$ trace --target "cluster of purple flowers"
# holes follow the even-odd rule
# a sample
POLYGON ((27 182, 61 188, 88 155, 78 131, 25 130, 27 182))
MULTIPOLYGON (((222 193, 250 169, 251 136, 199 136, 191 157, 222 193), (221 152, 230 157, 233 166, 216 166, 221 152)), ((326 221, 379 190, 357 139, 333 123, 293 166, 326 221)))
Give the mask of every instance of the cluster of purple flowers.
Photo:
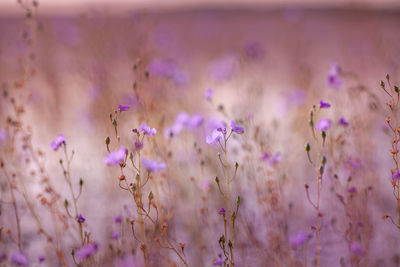
POLYGON ((190 115, 183 111, 176 116, 174 124, 170 127, 169 127, 164 130, 164 135, 166 139, 170 138, 174 136, 178 136, 184 129, 191 130, 193 130, 199 127, 203 124, 204 120, 204 119, 200 114, 196 114, 190 115))
POLYGON ((125 158, 127 153, 127 150, 122 146, 121 146, 118 151, 113 151, 109 153, 109 155, 104 158, 104 164, 111 166, 119 165, 125 158))
MULTIPOLYGON (((223 139, 224 139, 224 135, 228 132, 227 131, 225 127, 223 128, 217 128, 212 131, 211 135, 208 135, 206 138, 206 143, 209 144, 214 145, 218 143, 223 139)), ((232 132, 239 134, 243 134, 244 133, 244 129, 242 126, 238 126, 232 119, 231 124, 231 128, 232 132)))

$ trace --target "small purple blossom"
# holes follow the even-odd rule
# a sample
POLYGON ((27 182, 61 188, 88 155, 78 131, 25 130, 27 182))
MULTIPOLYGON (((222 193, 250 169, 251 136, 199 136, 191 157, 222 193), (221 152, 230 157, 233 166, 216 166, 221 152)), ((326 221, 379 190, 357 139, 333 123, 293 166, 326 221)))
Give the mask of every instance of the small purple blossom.
POLYGON ((348 188, 348 192, 351 193, 355 193, 357 190, 355 186, 351 186, 353 187, 348 188))
POLYGON ((151 137, 158 132, 156 130, 155 128, 151 128, 147 125, 144 123, 142 123, 140 127, 140 131, 144 132, 144 134, 150 137, 151 137))
POLYGON ((119 232, 115 231, 114 233, 113 231, 112 238, 114 240, 118 240, 120 235, 119 236, 119 232))
POLYGON ((165 169, 166 168, 166 164, 163 162, 159 162, 151 160, 150 160, 143 158, 142 161, 143 166, 150 172, 154 173, 165 169))
POLYGON ((326 102, 325 102, 322 100, 320 100, 319 104, 320 102, 320 108, 327 108, 331 107, 330 103, 326 102))
POLYGON ((76 252, 76 257, 81 261, 86 259, 90 257, 98 251, 98 244, 96 243, 92 243, 94 244, 90 244, 86 245, 80 249, 76 252))
POLYGON ((214 265, 218 266, 222 266, 223 262, 221 258, 218 259, 214 261, 214 265))
POLYGON ((60 146, 64 144, 65 146, 66 142, 66 139, 62 134, 58 134, 60 135, 57 135, 56 139, 50 143, 50 147, 55 151, 57 151, 60 147, 60 146))
POLYGON ((121 113, 123 111, 128 111, 130 107, 127 105, 123 105, 119 104, 118 107, 121 113))
POLYGON ((223 133, 217 129, 221 129, 219 128, 213 130, 212 134, 206 137, 206 143, 209 144, 215 145, 216 144, 222 139, 224 138, 223 133))
POLYGON ((295 249, 301 246, 308 241, 310 237, 309 236, 307 233, 302 230, 299 230, 296 235, 291 237, 289 241, 292 248, 295 249))
POLYGON ((29 263, 28 259, 26 255, 19 251, 15 251, 11 256, 9 260, 11 262, 9 263, 15 264, 21 266, 27 266, 29 263))
POLYGON ((243 134, 244 132, 244 128, 240 126, 236 125, 236 124, 232 119, 231 123, 231 127, 233 131, 234 132, 238 134, 243 134))
POLYGON ((349 126, 349 122, 343 117, 341 117, 338 121, 339 124, 345 127, 349 126))
POLYGON ((127 151, 126 150, 123 146, 121 146, 118 151, 113 151, 109 153, 109 155, 104 158, 104 164, 111 166, 119 165, 125 158, 126 156, 127 151))
POLYGON ((392 173, 392 182, 398 182, 396 181, 400 180, 400 172, 398 171, 396 171, 392 173))
POLYGON ((43 256, 39 256, 38 259, 40 263, 44 262, 46 258, 43 256))
POLYGON ((117 224, 122 222, 122 216, 118 215, 119 216, 115 216, 114 219, 114 223, 118 223, 117 224))
POLYGON ((224 208, 222 208, 218 210, 218 214, 223 215, 225 215, 226 212, 224 208))
POLYGON ((83 214, 79 214, 77 220, 77 222, 81 224, 81 223, 85 222, 86 219, 81 215, 83 214))
POLYGON ((363 249, 359 243, 354 241, 353 241, 350 246, 350 251, 354 254, 360 257, 364 256, 365 254, 365 249, 363 249))
POLYGON ((328 119, 324 118, 322 119, 316 124, 316 128, 321 131, 325 131, 329 129, 331 126, 331 121, 328 119))
POLYGON ((205 99, 209 101, 212 99, 214 92, 215 91, 211 88, 209 88, 205 90, 205 99))
POLYGON ((191 130, 195 130, 193 129, 197 128, 203 124, 204 120, 202 116, 198 114, 193 114, 189 119, 184 125, 185 125, 187 129, 191 130))
POLYGON ((328 75, 327 82, 328 86, 329 86, 335 89, 340 89, 341 85, 342 87, 343 82, 340 76, 340 68, 338 64, 334 63, 331 66, 331 67, 330 71, 328 75))
POLYGON ((136 150, 141 150, 143 147, 143 142, 142 142, 138 140, 135 141, 135 146, 136 150))

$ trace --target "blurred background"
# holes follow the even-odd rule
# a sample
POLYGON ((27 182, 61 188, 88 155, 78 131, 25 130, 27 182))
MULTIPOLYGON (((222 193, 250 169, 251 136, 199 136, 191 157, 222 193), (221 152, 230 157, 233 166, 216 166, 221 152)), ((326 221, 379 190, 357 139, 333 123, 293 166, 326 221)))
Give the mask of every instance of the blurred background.
MULTIPOLYGON (((108 116, 119 104, 130 105, 130 110, 121 114, 121 136, 127 147, 132 148, 131 130, 144 122, 157 129, 157 146, 145 150, 148 157, 165 161, 169 167, 166 175, 173 180, 168 194, 183 200, 175 211, 178 239, 187 240, 187 257, 201 266, 210 266, 218 251, 217 243, 204 248, 203 241, 218 234, 208 233, 198 243, 197 230, 212 228, 218 224, 217 210, 221 201, 211 202, 210 221, 204 223, 198 218, 205 186, 211 184, 213 198, 218 192, 213 183, 216 174, 221 173, 216 156, 218 148, 205 145, 205 138, 211 131, 213 121, 236 121, 246 127, 245 135, 232 139, 232 164, 240 161, 242 177, 235 190, 246 196, 241 224, 249 225, 254 217, 261 219, 249 228, 269 236, 263 242, 274 239, 267 231, 285 231, 286 240, 300 229, 309 230, 314 220, 314 212, 304 196, 304 183, 313 184, 313 171, 304 152, 304 144, 312 138, 308 123, 310 109, 322 99, 331 103, 333 107, 322 114, 335 122, 332 131, 332 145, 342 136, 349 139, 339 148, 333 145, 328 155, 335 159, 334 149, 342 151, 337 157, 339 167, 333 165, 323 188, 322 206, 327 225, 344 212, 334 195, 338 186, 333 174, 340 172, 345 182, 348 176, 356 177, 353 181, 357 188, 374 188, 368 199, 368 211, 359 212, 368 228, 362 242, 370 254, 359 266, 398 266, 400 240, 396 228, 381 219, 384 213, 396 214, 390 179, 392 160, 389 152, 391 141, 385 122, 387 113, 385 96, 379 88, 380 81, 389 73, 395 83, 400 78, 400 0, 323 1, 311 0, 228 1, 222 0, 158 1, 154 0, 122 1, 69 0, 63 1, 41 0, 32 15, 36 19, 32 24, 23 7, 13 0, 1 0, 0 5, 0 82, 4 91, 12 88, 24 73, 21 58, 29 58, 31 78, 25 86, 26 94, 24 122, 31 127, 33 144, 43 149, 46 159, 45 164, 58 190, 67 197, 58 160, 63 154, 51 150, 49 145, 60 132, 67 138, 68 147, 76 152, 73 164, 73 178, 84 177, 86 187, 80 203, 93 236, 101 242, 107 242, 109 235, 101 221, 111 221, 114 216, 125 212, 129 198, 121 192, 116 181, 118 171, 102 164, 107 153, 103 140, 114 133, 108 116), (270 179, 278 182, 283 212, 271 219, 272 210, 257 213, 264 198, 258 188, 270 179), (180 112, 201 115, 204 121, 198 129, 170 138, 168 130, 180 112), (280 168, 266 164, 261 158, 264 152, 280 155, 280 168), (332 85, 328 79, 336 63, 341 69, 341 85, 332 85), (341 116, 349 120, 350 126, 344 130, 336 123, 341 116), (210 102, 204 95, 209 87, 215 92, 210 102), (96 212, 92 207, 100 207, 104 212, 96 212), (204 250, 201 260, 196 253, 204 250), (193 212, 193 218, 187 218, 188 212, 193 212)), ((348 264, 354 263, 348 253, 346 243, 332 224, 324 234, 323 266, 338 266, 342 256, 348 264)), ((258 266, 275 257, 256 250, 246 250, 246 236, 250 235, 243 230, 243 256, 249 265, 258 266)), ((12 108, 1 101, 0 111, 4 122, 12 108)), ((311 243, 309 253, 310 263, 315 255, 315 244, 311 243)), ((362 208, 367 201, 360 199, 357 205, 362 208)), ((269 247, 272 255, 277 248, 269 247)), ((315 185, 310 192, 314 197, 315 185)))

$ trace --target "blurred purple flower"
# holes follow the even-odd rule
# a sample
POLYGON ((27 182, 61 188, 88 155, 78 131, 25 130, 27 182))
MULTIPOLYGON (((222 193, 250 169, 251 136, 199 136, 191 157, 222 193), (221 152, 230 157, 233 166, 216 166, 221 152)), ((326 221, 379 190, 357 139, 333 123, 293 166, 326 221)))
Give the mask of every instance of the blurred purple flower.
POLYGON ((113 231, 112 238, 112 239, 117 240, 118 240, 120 235, 119 236, 119 232, 115 231, 114 233, 113 231))
POLYGON ((328 75, 327 82, 328 86, 329 86, 335 89, 340 89, 340 86, 341 88, 343 82, 340 76, 340 68, 338 64, 336 63, 332 63, 330 71, 328 75))
POLYGON ((316 128, 321 131, 325 131, 329 129, 331 126, 331 121, 328 119, 324 118, 322 119, 316 124, 316 128))
POLYGON ((310 237, 309 236, 307 233, 302 230, 299 230, 296 235, 291 237, 289 241, 292 248, 295 249, 301 246, 308 241, 310 237))
POLYGON ((114 219, 114 223, 121 223, 122 221, 122 216, 118 215, 119 216, 115 216, 114 219))
POLYGON ((174 61, 168 60, 163 60, 155 59, 149 64, 148 69, 151 74, 163 77, 172 79, 177 85, 183 85, 188 83, 189 79, 188 74, 180 70, 179 70, 177 65, 174 61))
POLYGON ((143 142, 142 142, 138 140, 135 141, 135 146, 136 150, 141 150, 143 147, 143 142))
POLYGON ((364 256, 365 254, 365 249, 363 249, 359 243, 354 241, 353 241, 350 246, 350 251, 356 255, 360 257, 364 256))
POLYGON ((0 263, 6 260, 7 259, 7 255, 3 252, 0 252, 0 263))
POLYGON ((166 164, 163 162, 159 162, 151 160, 150 160, 143 158, 142 161, 143 166, 150 172, 152 172, 154 173, 165 169, 166 168, 166 164))
POLYGON ((233 131, 234 132, 238 134, 243 134, 244 132, 244 128, 240 126, 236 125, 236 124, 232 119, 231 123, 231 127, 233 131))
POLYGON ((38 259, 40 263, 44 262, 46 258, 43 256, 39 256, 38 259))
POLYGON ((198 114, 195 114, 190 117, 190 118, 185 124, 186 128, 190 130, 197 128, 203 124, 204 120, 202 116, 198 114))
POLYGON ((118 151, 113 151, 109 153, 109 155, 104 158, 104 164, 111 166, 119 165, 125 158, 126 156, 126 149, 122 146, 121 146, 118 151))
POLYGON ((9 263, 15 264, 21 266, 27 266, 29 263, 28 259, 26 255, 19 251, 15 251, 11 256, 9 260, 11 262, 9 263))
POLYGON ((221 131, 217 130, 220 129, 220 128, 216 129, 215 128, 210 136, 209 134, 206 138, 206 143, 209 144, 215 145, 216 144, 222 139, 224 138, 224 137, 221 131))
POLYGON ((214 92, 215 91, 211 88, 209 88, 205 90, 205 99, 209 101, 212 99, 214 92))
POLYGON ((346 127, 349 126, 349 122, 343 117, 341 117, 338 121, 339 124, 346 127))
POLYGON ((226 127, 226 124, 220 120, 214 118, 210 120, 208 126, 210 130, 213 130, 218 128, 222 128, 226 127))
POLYGON ((56 139, 50 143, 50 147, 55 151, 57 151, 62 144, 66 144, 66 140, 64 136, 62 134, 58 134, 60 135, 57 135, 56 139))
POLYGON ((218 214, 223 215, 225 215, 226 212, 224 208, 222 208, 218 210, 218 214))
POLYGON ((119 104, 118 107, 121 112, 124 111, 128 111, 130 107, 127 105, 123 105, 119 104))
POLYGON ((330 103, 326 102, 325 102, 322 100, 320 100, 319 104, 320 102, 320 108, 327 108, 331 107, 330 103))
POLYGON ((392 173, 392 182, 398 182, 396 181, 400 180, 400 172, 398 171, 394 171, 396 172, 392 173))
POLYGON ((79 214, 77 220, 78 223, 82 223, 85 222, 86 219, 81 215, 83 214, 79 214))
POLYGON ((8 136, 8 134, 7 130, 3 129, 1 130, 0 131, 0 148, 2 144, 7 138, 8 136))
POLYGON ((357 191, 355 186, 351 186, 353 187, 348 188, 348 192, 351 193, 355 193, 357 191))
POLYGON ((270 153, 266 152, 264 152, 261 157, 261 159, 267 163, 272 166, 277 164, 281 162, 282 157, 280 153, 276 153, 272 155, 270 153))
POLYGON ((76 257, 81 261, 86 259, 90 257, 98 251, 98 245, 97 243, 94 243, 86 245, 80 249, 76 252, 76 257))
POLYGON ((218 266, 222 266, 223 262, 221 258, 217 259, 215 262, 214 260, 214 265, 218 266))
POLYGON ((156 130, 155 128, 151 128, 147 125, 144 123, 142 123, 140 127, 140 131, 144 132, 144 134, 150 137, 151 137, 158 132, 156 130))
POLYGON ((306 97, 306 93, 304 90, 300 89, 293 89, 286 93, 286 101, 288 106, 292 106, 294 105, 298 106, 302 105, 305 101, 306 97))
POLYGON ((227 55, 210 63, 209 69, 209 73, 212 79, 213 79, 217 81, 227 80, 227 79, 231 78, 234 73, 238 68, 239 64, 239 62, 236 56, 232 55, 227 55))

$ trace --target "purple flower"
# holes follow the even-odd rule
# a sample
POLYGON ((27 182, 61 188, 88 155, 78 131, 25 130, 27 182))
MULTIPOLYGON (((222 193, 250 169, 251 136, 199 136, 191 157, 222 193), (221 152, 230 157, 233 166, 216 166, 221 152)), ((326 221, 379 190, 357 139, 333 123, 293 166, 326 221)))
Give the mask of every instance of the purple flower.
POLYGON ((281 162, 282 157, 280 153, 276 153, 272 155, 267 152, 264 152, 262 156, 261 155, 261 159, 267 163, 272 166, 280 162, 281 162))
POLYGON ((325 131, 329 129, 331 126, 331 121, 328 119, 324 118, 322 119, 316 124, 316 128, 321 131, 325 131))
POLYGON ((118 215, 119 216, 115 216, 114 219, 114 223, 121 223, 122 221, 122 216, 118 215))
POLYGON ((348 188, 348 192, 351 193, 355 193, 357 191, 355 186, 351 186, 353 187, 348 188))
POLYGON ((124 111, 128 111, 130 107, 127 105, 123 105, 119 104, 118 107, 121 112, 124 111))
POLYGON ((217 259, 215 262, 214 260, 214 265, 219 266, 221 266, 223 263, 222 259, 221 258, 217 259))
POLYGON ((140 130, 146 135, 150 137, 151 137, 155 134, 157 133, 157 132, 155 128, 151 128, 147 125, 144 123, 142 123, 140 127, 140 130))
POLYGON ((308 241, 310 237, 309 236, 307 233, 302 230, 299 230, 296 235, 291 237, 289 241, 292 248, 295 249, 301 246, 308 241))
POLYGON ((226 212, 224 208, 222 208, 218 210, 218 214, 223 215, 225 215, 226 212))
POLYGON ((112 238, 112 239, 117 240, 118 240, 120 235, 119 234, 116 230, 114 233, 113 231, 112 238))
POLYGON ((244 128, 240 126, 236 125, 236 124, 232 119, 231 123, 231 127, 234 132, 238 134, 243 134, 244 132, 244 128))
POLYGON ((340 76, 340 68, 338 64, 334 63, 331 66, 331 67, 330 71, 328 75, 327 82, 328 86, 329 86, 335 89, 340 89, 340 86, 341 88, 343 82, 340 76))
POLYGON ((77 220, 78 223, 82 223, 85 222, 86 219, 81 215, 83 214, 79 214, 77 220))
POLYGON ((88 258, 94 254, 98 251, 98 244, 96 243, 92 243, 94 244, 90 244, 86 245, 80 249, 76 252, 76 257, 80 260, 84 260, 88 258))
POLYGON ((400 180, 400 172, 398 171, 396 171, 392 173, 392 182, 398 182, 396 181, 400 180))
POLYGON ((166 168, 166 164, 163 162, 158 162, 151 160, 150 160, 143 158, 142 161, 143 166, 150 172, 152 172, 154 173, 165 169, 166 168))
POLYGON ((119 165, 125 158, 126 156, 126 150, 125 148, 121 146, 118 151, 114 151, 109 153, 109 155, 104 158, 104 164, 111 166, 119 165))
POLYGON ((192 130, 193 130, 198 127, 202 125, 204 121, 203 117, 202 116, 198 114, 193 114, 189 119, 184 125, 185 125, 187 129, 192 130))
POLYGON ((214 92, 215 91, 211 88, 209 88, 205 90, 205 99, 209 101, 212 99, 214 92))
POLYGON ((350 124, 349 123, 344 117, 341 117, 338 121, 339 124, 346 127, 350 124))
POLYGON ((40 263, 45 261, 46 258, 43 256, 39 256, 38 259, 40 263))
POLYGON ((15 251, 11 256, 9 260, 10 262, 10 263, 22 266, 27 266, 29 263, 28 259, 26 255, 19 251, 15 251))
POLYGON ((350 251, 356 255, 360 257, 364 256, 365 254, 365 249, 363 249, 359 243, 354 241, 353 241, 350 246, 350 251))
POLYGON ((326 102, 325 102, 322 100, 320 100, 319 104, 320 102, 320 108, 327 108, 331 107, 330 103, 326 102))
POLYGON ((56 141, 54 141, 50 143, 50 147, 55 151, 57 151, 62 144, 66 144, 66 140, 64 136, 62 134, 58 134, 55 140, 56 141))
POLYGON ((141 150, 143 147, 143 142, 142 142, 138 140, 135 141, 135 146, 136 150, 141 150))
POLYGON ((215 145, 216 144, 222 139, 224 138, 223 133, 217 129, 221 129, 219 128, 213 130, 212 134, 206 137, 206 143, 209 144, 215 145))

